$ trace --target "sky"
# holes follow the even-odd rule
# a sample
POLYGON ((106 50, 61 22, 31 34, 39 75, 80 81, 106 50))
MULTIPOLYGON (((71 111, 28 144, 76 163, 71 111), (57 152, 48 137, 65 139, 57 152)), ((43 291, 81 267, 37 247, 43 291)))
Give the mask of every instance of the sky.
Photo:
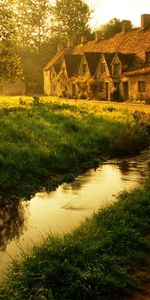
POLYGON ((91 27, 95 28, 95 29, 100 27, 100 25, 105 24, 110 20, 115 17, 121 20, 131 20, 132 24, 137 27, 138 26, 140 26, 140 22, 141 20, 140 16, 143 14, 150 14, 150 0, 98 0, 85 0, 91 9, 93 9, 96 11, 92 14, 92 18, 90 23, 91 27))

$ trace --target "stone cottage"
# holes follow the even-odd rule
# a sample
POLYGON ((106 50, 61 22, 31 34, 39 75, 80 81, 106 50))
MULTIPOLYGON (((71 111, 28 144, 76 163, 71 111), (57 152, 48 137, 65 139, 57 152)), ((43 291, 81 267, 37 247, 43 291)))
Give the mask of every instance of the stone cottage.
POLYGON ((132 29, 131 22, 127 20, 122 21, 122 31, 111 38, 104 40, 98 32, 95 33, 95 39, 86 43, 84 38, 81 39, 81 44, 73 47, 72 43, 69 42, 67 47, 64 49, 59 46, 58 52, 54 55, 47 65, 43 68, 44 76, 44 90, 46 95, 53 95, 70 97, 74 97, 78 95, 80 91, 79 81, 88 82, 92 79, 95 84, 95 97, 104 100, 112 100, 115 91, 115 97, 126 100, 130 99, 135 100, 145 100, 150 98, 150 14, 145 14, 141 16, 141 27, 132 29))

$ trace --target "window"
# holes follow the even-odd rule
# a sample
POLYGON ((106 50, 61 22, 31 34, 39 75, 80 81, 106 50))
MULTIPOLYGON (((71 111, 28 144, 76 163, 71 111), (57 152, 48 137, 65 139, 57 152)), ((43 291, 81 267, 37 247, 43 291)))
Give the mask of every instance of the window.
POLYGON ((105 82, 99 82, 98 85, 98 92, 101 93, 105 91, 105 82))
POLYGON ((87 69, 87 66, 84 62, 82 69, 83 74, 85 74, 87 69))
POLYGON ((150 51, 148 52, 146 52, 146 63, 150 63, 150 51))
POLYGON ((105 63, 101 63, 100 68, 100 72, 103 73, 105 72, 105 63))
POLYGON ((146 89, 145 85, 145 81, 138 81, 138 92, 140 93, 144 93, 146 89))
POLYGON ((115 76, 121 75, 120 74, 120 64, 116 63, 115 65, 114 63, 114 72, 113 72, 115 76))

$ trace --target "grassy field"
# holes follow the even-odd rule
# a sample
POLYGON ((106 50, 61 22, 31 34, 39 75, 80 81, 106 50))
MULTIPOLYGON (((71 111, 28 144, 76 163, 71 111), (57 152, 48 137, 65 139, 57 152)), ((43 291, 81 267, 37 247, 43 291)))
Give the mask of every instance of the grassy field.
MULTIPOLYGON (((150 107, 142 105, 85 101, 72 101, 47 98, 27 98, 0 98, 0 195, 2 199, 11 195, 21 197, 29 197, 36 191, 40 189, 53 189, 62 182, 72 180, 76 175, 93 166, 97 166, 101 161, 108 158, 133 154, 149 146, 150 138, 150 107)), ((8 273, 0 285, 0 300, 85 300, 89 299, 100 300, 147 299, 150 295, 142 296, 144 286, 149 286, 149 263, 150 241, 149 237, 150 227, 150 165, 147 171, 147 180, 142 187, 131 192, 125 192, 119 196, 118 202, 103 209, 95 214, 70 234, 61 237, 49 235, 42 245, 36 245, 29 254, 23 252, 19 260, 13 262, 8 273), (135 292, 138 297, 134 298, 135 292)))
POLYGON ((120 196, 118 202, 110 206, 103 209, 88 219, 79 227, 73 232, 62 237, 56 236, 50 236, 39 246, 35 246, 31 253, 27 254, 23 253, 19 261, 14 261, 6 277, 0 286, 0 299, 7 300, 24 300, 28 299, 35 300, 39 299, 44 300, 85 300, 89 299, 100 300, 146 299, 149 299, 150 294, 143 294, 143 287, 148 285, 150 277, 149 259, 150 247, 150 241, 149 237, 150 227, 150 182, 149 175, 147 181, 144 186, 129 193, 125 192, 120 196), (139 298, 133 298, 134 293, 138 291, 139 298))
POLYGON ((3 198, 29 197, 39 190, 45 189, 49 190, 53 189, 63 182, 72 180, 78 174, 93 166, 97 165, 103 160, 111 157, 128 155, 136 153, 149 146, 149 133, 150 129, 149 118, 149 114, 150 110, 149 106, 141 105, 142 109, 136 106, 130 105, 121 104, 87 101, 78 101, 44 97, 40 99, 36 97, 0 97, 0 192, 0 197, 3 198))

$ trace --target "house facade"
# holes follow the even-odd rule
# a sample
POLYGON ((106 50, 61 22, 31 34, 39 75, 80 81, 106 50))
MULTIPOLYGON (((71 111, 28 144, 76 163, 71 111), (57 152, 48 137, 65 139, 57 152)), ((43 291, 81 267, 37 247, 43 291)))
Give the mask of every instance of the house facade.
POLYGON ((74 47, 70 45, 64 49, 59 47, 58 51, 44 68, 43 70, 44 76, 44 91, 46 95, 71 97, 78 97, 82 91, 82 96, 89 97, 91 88, 93 96, 101 100, 126 100, 130 99, 135 100, 145 100, 150 98, 150 14, 145 14, 141 16, 141 27, 139 28, 132 29, 131 22, 126 20, 122 21, 122 31, 111 38, 103 40, 101 36, 97 31, 94 40, 86 43, 82 37, 81 44, 74 47))

